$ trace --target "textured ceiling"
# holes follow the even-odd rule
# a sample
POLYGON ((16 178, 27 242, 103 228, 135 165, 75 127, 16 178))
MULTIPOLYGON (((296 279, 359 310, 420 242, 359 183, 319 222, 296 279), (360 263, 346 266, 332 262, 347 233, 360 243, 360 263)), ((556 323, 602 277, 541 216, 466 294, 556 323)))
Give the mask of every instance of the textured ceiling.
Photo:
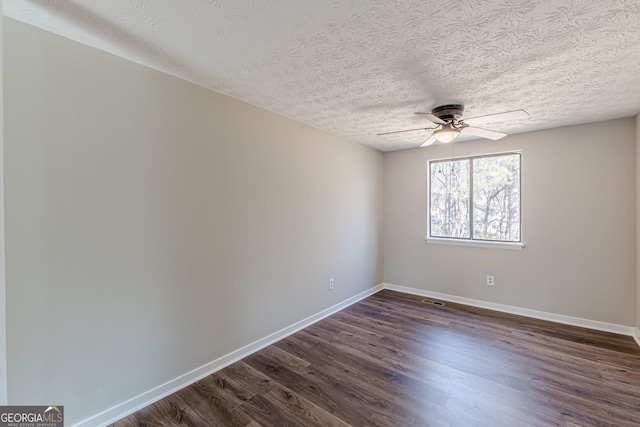
POLYGON ((510 123, 488 124, 482 127, 512 133, 631 116, 640 112, 640 0, 386 0, 104 0, 4 0, 4 15, 160 70, 261 107, 385 151, 419 146, 429 135, 422 131, 385 136, 376 133, 431 125, 425 119, 414 115, 413 111, 428 111, 439 105, 452 102, 465 104, 465 118, 518 109, 528 110, 531 118, 510 123))

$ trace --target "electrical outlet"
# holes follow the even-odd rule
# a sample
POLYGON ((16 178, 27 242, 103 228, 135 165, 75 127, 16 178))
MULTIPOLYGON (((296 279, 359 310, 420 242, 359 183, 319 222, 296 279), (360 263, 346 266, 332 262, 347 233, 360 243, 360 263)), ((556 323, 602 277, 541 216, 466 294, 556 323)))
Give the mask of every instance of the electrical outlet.
POLYGON ((330 279, 329 280, 329 290, 333 290, 334 288, 334 279, 332 278, 330 279))
POLYGON ((487 275, 486 278, 486 285, 489 286, 494 286, 494 276, 490 275, 487 275))

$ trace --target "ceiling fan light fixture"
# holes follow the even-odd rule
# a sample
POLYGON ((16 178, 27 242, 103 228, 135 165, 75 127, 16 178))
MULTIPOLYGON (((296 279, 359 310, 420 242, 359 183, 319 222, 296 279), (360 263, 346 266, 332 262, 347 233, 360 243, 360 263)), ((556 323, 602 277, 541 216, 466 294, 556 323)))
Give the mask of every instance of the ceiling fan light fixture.
POLYGON ((433 134, 439 143, 449 143, 453 141, 457 138, 460 133, 459 129, 455 129, 449 122, 449 124, 443 125, 442 128, 434 132, 433 134))
POLYGON ((456 140, 459 135, 483 138, 493 140, 498 140, 508 135, 502 132, 476 127, 477 124, 488 123, 497 121, 526 119, 529 115, 525 110, 516 110, 469 118, 463 120, 462 115, 465 106, 458 104, 447 104, 435 108, 430 112, 415 112, 414 114, 422 116, 433 124, 437 125, 435 128, 431 127, 394 131, 381 133, 377 135, 397 134, 403 132, 424 131, 431 131, 429 138, 420 145, 420 147, 430 146, 436 142, 441 143, 450 143, 456 140))

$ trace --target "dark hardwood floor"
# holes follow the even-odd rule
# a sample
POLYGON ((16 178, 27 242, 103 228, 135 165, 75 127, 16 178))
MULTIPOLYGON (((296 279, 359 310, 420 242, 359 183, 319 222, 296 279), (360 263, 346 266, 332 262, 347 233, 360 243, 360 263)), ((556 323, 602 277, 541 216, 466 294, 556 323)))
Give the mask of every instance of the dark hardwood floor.
POLYGON ((630 337, 578 328, 451 303, 440 307, 421 302, 423 298, 385 290, 343 310, 115 423, 113 427, 152 426, 440 426, 569 426, 640 426, 640 349, 630 337))

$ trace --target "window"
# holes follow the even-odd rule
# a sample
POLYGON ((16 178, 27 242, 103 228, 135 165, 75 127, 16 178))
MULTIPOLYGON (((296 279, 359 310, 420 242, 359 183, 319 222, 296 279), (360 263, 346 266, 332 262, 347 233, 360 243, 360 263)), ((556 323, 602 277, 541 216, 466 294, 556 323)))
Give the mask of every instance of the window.
POLYGON ((517 243, 521 242, 520 211, 520 153, 509 153, 474 157, 429 161, 429 206, 428 237, 474 241, 483 241, 517 243))

